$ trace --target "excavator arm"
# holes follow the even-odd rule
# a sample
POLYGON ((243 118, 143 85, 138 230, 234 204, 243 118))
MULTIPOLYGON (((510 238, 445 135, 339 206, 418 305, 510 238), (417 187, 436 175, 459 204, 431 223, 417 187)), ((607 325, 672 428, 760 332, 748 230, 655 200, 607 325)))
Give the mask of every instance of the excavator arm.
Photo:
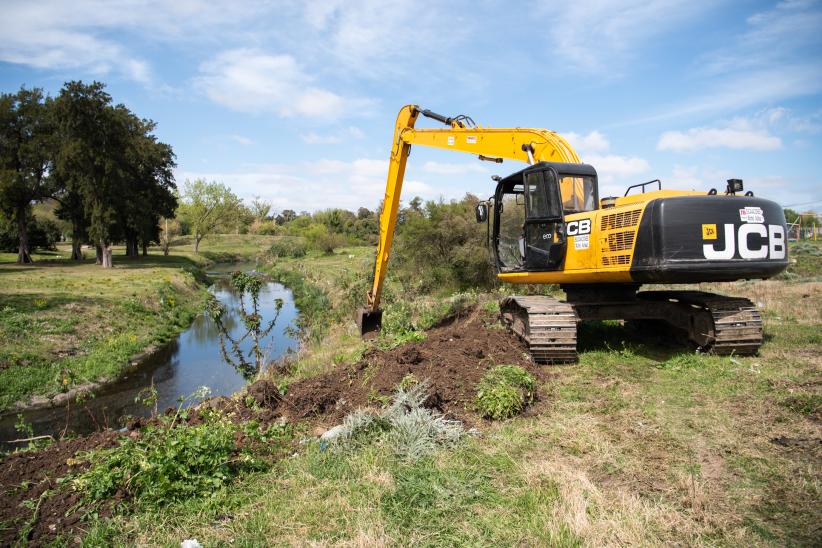
POLYGON ((516 160, 531 164, 541 161, 580 163, 580 159, 567 141, 557 133, 543 129, 523 128, 495 128, 473 127, 469 118, 462 116, 451 118, 440 115, 413 105, 405 105, 397 116, 392 144, 386 188, 380 220, 380 231, 372 287, 367 296, 367 306, 359 312, 357 320, 362 334, 380 329, 382 313, 379 306, 392 245, 405 169, 412 145, 420 145, 478 155, 480 159, 500 162, 504 159, 516 160), (416 129, 415 124, 420 115, 442 122, 447 128, 431 129, 416 129))

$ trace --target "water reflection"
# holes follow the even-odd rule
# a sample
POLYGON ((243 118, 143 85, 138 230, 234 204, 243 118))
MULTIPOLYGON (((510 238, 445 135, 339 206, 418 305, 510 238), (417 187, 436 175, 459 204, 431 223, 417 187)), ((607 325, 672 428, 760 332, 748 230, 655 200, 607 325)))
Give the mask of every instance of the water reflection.
MULTIPOLYGON (((242 373, 223 362, 220 346, 220 332, 216 324, 205 312, 197 316, 189 328, 146 360, 137 370, 129 373, 116 383, 100 389, 84 408, 64 407, 29 411, 24 413, 24 419, 33 425, 35 435, 57 435, 65 429, 78 433, 88 433, 102 426, 117 427, 116 418, 123 415, 148 416, 152 410, 134 401, 141 389, 153 383, 157 393, 159 410, 176 406, 180 397, 192 394, 201 386, 209 387, 213 396, 230 395, 242 388, 247 382, 242 373)), ((276 323, 266 337, 261 338, 261 347, 269 349, 268 360, 276 360, 297 349, 298 343, 293 331, 298 313, 290 290, 277 283, 266 283, 260 293, 260 312, 263 324, 267 325, 276 314, 275 299, 282 299, 283 305, 276 323)), ((229 332, 237 336, 244 329, 238 312, 239 297, 227 279, 220 279, 211 287, 211 292, 225 307, 224 323, 229 332)), ((18 437, 14 427, 17 416, 13 413, 0 417, 0 440, 7 441, 18 437)), ((239 345, 247 354, 251 347, 251 340, 245 340, 239 345)))

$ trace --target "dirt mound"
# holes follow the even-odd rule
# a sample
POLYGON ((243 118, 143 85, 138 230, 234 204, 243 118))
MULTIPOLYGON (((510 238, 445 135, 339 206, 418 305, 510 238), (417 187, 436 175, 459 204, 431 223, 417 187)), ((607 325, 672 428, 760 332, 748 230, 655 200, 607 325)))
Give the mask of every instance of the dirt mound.
POLYGON ((471 424, 481 421, 472 409, 476 385, 491 366, 501 364, 520 365, 542 381, 548 376, 548 369, 536 366, 530 362, 526 347, 519 339, 500 327, 492 316, 475 311, 467 318, 430 330, 425 340, 406 344, 388 351, 372 350, 358 363, 338 369, 326 374, 292 384, 284 397, 281 412, 291 420, 319 417, 323 423, 335 423, 355 408, 380 406, 395 390, 397 385, 410 375, 419 382, 427 378, 432 385, 428 406, 471 424))
MULTIPOLYGON (((57 533, 68 537, 78 530, 85 508, 77 508, 79 500, 77 492, 63 489, 53 495, 41 497, 46 491, 56 488, 58 479, 86 468, 88 464, 77 464, 73 461, 79 452, 114 446, 121 434, 111 431, 106 431, 75 439, 59 441, 40 451, 11 454, 0 463, 0 489, 3 499, 0 509, 0 547, 19 544, 37 546, 49 544, 57 533), (28 508, 24 501, 33 501, 35 506, 28 508)), ((110 506, 100 509, 100 514, 106 516, 110 506)))

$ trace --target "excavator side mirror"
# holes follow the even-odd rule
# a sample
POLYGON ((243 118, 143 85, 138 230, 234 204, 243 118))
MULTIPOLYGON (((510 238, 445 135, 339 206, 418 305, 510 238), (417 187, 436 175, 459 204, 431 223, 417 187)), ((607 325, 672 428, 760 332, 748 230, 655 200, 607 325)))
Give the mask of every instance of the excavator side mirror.
POLYGON ((483 223, 487 221, 488 215, 488 207, 486 203, 482 202, 477 205, 475 211, 476 219, 477 223, 483 223))

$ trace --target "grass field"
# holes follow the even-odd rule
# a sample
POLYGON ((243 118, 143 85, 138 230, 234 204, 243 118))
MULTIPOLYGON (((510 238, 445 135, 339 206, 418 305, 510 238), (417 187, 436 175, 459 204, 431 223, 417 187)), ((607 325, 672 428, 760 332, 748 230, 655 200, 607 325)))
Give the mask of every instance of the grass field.
MULTIPOLYGON (((323 451, 311 442, 266 472, 256 473, 207 497, 161 508, 141 508, 138 512, 94 523, 87 540, 91 544, 177 545, 183 538, 196 538, 205 545, 317 544, 322 545, 626 545, 815 545, 822 534, 822 445, 820 431, 822 416, 822 285, 814 268, 801 259, 795 267, 810 276, 790 275, 784 281, 746 282, 701 287, 751 298, 765 309, 766 341, 758 357, 721 357, 697 354, 633 332, 616 322, 589 322, 580 327, 580 364, 552 367, 551 380, 538 388, 547 406, 539 415, 483 425, 481 434, 458 447, 415 462, 400 461, 384 447, 370 446, 346 455, 323 451)), ((281 261, 276 268, 297 269, 303 278, 323 286, 331 301, 344 305, 350 289, 346 271, 370 260, 367 250, 347 250, 331 257, 281 261)), ((308 377, 358 357, 365 348, 349 319, 332 328, 322 343, 312 344, 296 365, 294 377, 308 377)), ((478 295, 480 302, 495 297, 478 295)))
POLYGON ((201 242, 200 254, 194 255, 192 239, 185 236, 176 241, 169 256, 163 256, 159 249, 151 248, 149 256, 130 259, 123 257, 123 248, 115 247, 114 268, 106 271, 93 263, 94 250, 84 250, 87 259, 81 262, 69 261, 70 248, 61 245, 57 251, 34 254, 33 265, 15 265, 16 254, 0 253, 0 411, 31 396, 50 396, 88 383, 114 378, 121 373, 130 358, 152 345, 166 341, 189 325, 195 314, 201 310, 205 299, 202 269, 215 262, 248 261, 269 247, 272 237, 255 236, 214 235, 201 242))

